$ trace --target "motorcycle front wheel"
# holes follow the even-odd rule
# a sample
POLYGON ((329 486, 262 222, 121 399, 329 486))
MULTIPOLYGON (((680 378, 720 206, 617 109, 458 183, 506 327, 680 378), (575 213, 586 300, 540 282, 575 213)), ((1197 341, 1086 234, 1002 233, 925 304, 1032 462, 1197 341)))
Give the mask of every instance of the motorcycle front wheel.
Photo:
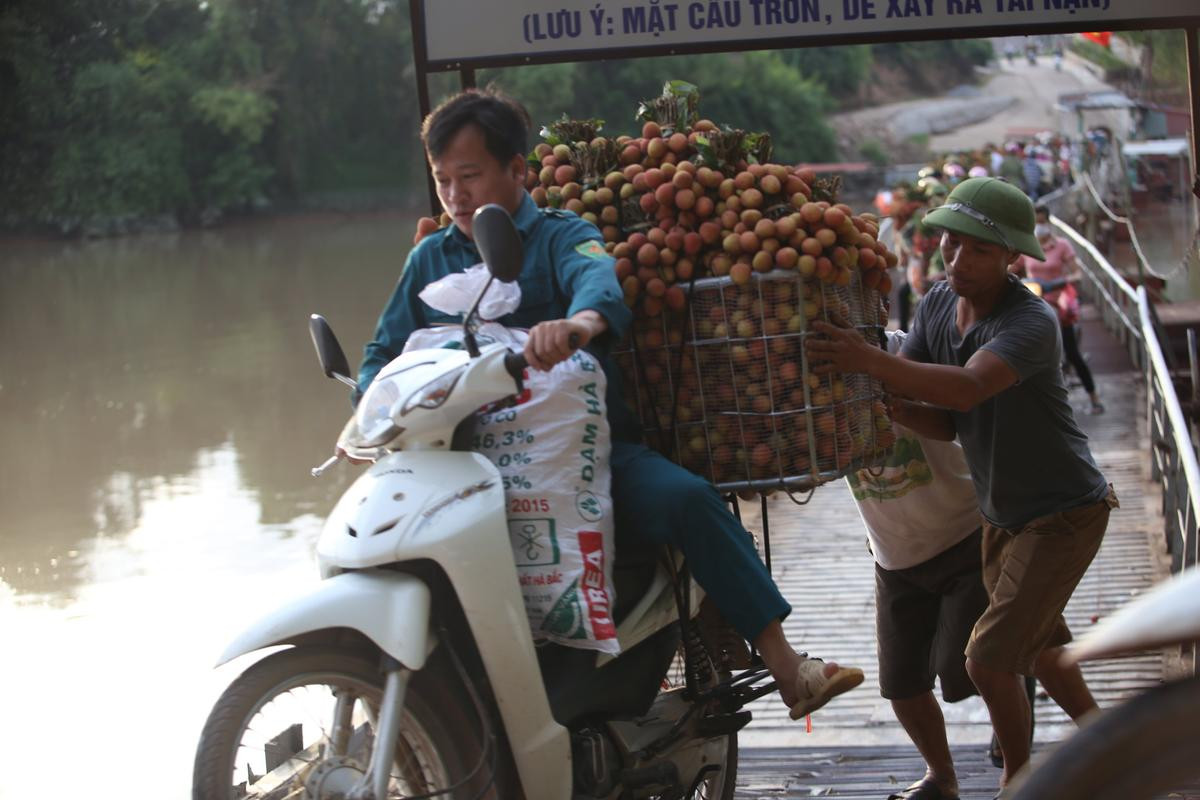
MULTIPOLYGON (((193 800, 322 800, 341 796, 369 764, 384 680, 376 657, 335 649, 304 647, 277 652, 252 665, 229 686, 214 706, 201 736, 194 767, 193 800)), ((426 668, 414 674, 405 695, 404 712, 387 797, 399 799, 432 795, 448 800, 506 796, 504 789, 494 785, 494 770, 500 758, 486 742, 482 721, 448 665, 446 669, 426 668)))
POLYGON ((1004 794, 1005 800, 1143 800, 1200 797, 1200 764, 1197 760, 1197 717, 1200 713, 1200 675, 1155 688, 1125 703, 1102 712, 1093 722, 1086 724, 1043 760, 1039 761, 1015 789, 1004 794))

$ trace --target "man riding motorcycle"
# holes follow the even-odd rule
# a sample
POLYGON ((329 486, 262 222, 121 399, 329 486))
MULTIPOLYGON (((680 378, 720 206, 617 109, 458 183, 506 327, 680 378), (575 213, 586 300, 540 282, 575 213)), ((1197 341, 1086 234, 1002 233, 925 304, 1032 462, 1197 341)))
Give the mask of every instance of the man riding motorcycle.
POLYGON ((611 493, 615 508, 618 548, 622 539, 641 536, 657 544, 670 544, 682 551, 695 578, 740 635, 755 645, 795 720, 862 682, 862 671, 798 654, 787 641, 780 621, 791 611, 755 551, 751 537, 726 508, 719 494, 708 482, 674 464, 641 443, 637 424, 620 397, 618 374, 604 354, 609 346, 622 338, 631 320, 598 228, 568 212, 537 208, 524 188, 528 115, 517 103, 494 92, 470 90, 443 102, 423 123, 422 136, 440 201, 454 224, 425 237, 409 254, 402 276, 382 314, 359 371, 355 403, 381 368, 400 353, 413 330, 453 319, 425 305, 417 295, 424 286, 450 273, 460 272, 480 261, 471 233, 472 216, 478 207, 495 202, 511 214, 525 246, 525 261, 518 281, 523 295, 518 311, 497 320, 504 325, 531 329, 525 355, 532 368, 546 370, 570 356, 574 346, 589 347, 600 356, 609 380, 608 404, 613 441, 611 493))

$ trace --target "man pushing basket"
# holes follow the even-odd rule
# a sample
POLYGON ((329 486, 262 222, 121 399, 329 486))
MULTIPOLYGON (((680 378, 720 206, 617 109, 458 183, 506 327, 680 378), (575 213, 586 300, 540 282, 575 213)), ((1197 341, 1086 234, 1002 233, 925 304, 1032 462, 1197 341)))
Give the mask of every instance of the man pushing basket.
POLYGON ((943 229, 940 246, 949 278, 928 293, 918 310, 913 329, 898 357, 871 346, 855 331, 818 322, 806 347, 819 372, 857 372, 879 379, 901 399, 893 402, 894 420, 925 435, 948 440, 957 437, 963 446, 984 520, 982 558, 989 605, 975 626, 966 648, 967 670, 989 709, 1005 762, 1002 786, 1029 760, 1029 707, 1019 675, 1035 675, 1053 699, 1076 721, 1097 707, 1077 667, 1061 667, 1058 657, 1071 636, 1061 613, 1098 549, 1117 497, 1091 456, 1085 435, 1076 424, 1061 371, 1062 347, 1058 321, 1050 307, 1007 272, 1022 253, 1040 260, 1044 255, 1034 234, 1035 216, 1032 202, 1016 187, 996 178, 972 178, 956 187, 943 206, 928 214, 926 224, 943 229))

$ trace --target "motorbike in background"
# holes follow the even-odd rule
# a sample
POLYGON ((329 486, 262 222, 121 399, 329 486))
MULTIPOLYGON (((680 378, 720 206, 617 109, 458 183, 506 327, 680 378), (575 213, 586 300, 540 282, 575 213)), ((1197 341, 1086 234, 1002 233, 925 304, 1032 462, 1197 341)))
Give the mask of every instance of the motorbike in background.
MULTIPOLYGON (((1148 800, 1152 798, 1200 798, 1200 723, 1200 674, 1167 682, 1117 706, 1098 712, 1045 759, 1035 759, 1029 770, 1002 795, 1007 800, 1148 800)), ((1148 592, 1097 625, 1076 643, 1069 646, 1065 657, 1074 663, 1143 650, 1181 645, 1189 647, 1200 640, 1200 568, 1193 567, 1148 592)))
MULTIPOLYGON (((195 761, 193 795, 196 800, 309 798, 313 800, 373 800, 430 798, 524 800, 733 797, 737 767, 737 733, 751 718, 742 706, 774 689, 761 666, 733 676, 712 654, 696 616, 702 595, 677 554, 651 549, 618 554, 613 567, 617 601, 613 614, 622 651, 617 657, 553 645, 535 646, 523 604, 507 523, 503 481, 493 462, 465 447, 476 411, 521 393, 526 359, 497 343, 478 345, 474 334, 483 287, 463 322, 465 349, 413 349, 388 364, 368 389, 338 445, 351 457, 375 461, 339 499, 317 542, 320 585, 253 624, 227 647, 219 663, 268 648, 280 648, 247 668, 218 699, 202 732, 195 761)), ((484 206, 472 221, 475 240, 494 280, 514 281, 523 263, 522 244, 511 219, 500 206, 484 206)), ((325 375, 353 386, 344 352, 324 320, 314 314, 310 327, 325 375)), ((337 461, 335 457, 313 471, 315 476, 337 461)))

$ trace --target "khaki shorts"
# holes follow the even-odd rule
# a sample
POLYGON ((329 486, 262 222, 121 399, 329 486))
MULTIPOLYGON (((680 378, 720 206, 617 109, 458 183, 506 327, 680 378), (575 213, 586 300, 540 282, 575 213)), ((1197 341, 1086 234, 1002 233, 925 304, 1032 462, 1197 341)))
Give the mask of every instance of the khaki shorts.
POLYGON ((984 521, 982 549, 983 579, 989 598, 989 605, 976 624, 966 647, 967 657, 994 670, 1031 676, 1036 658, 1045 648, 1064 645, 1073 638, 1061 613, 1099 549, 1111 510, 1119 504, 1110 484, 1107 497, 1094 503, 1038 518, 1015 530, 998 528, 984 521))

